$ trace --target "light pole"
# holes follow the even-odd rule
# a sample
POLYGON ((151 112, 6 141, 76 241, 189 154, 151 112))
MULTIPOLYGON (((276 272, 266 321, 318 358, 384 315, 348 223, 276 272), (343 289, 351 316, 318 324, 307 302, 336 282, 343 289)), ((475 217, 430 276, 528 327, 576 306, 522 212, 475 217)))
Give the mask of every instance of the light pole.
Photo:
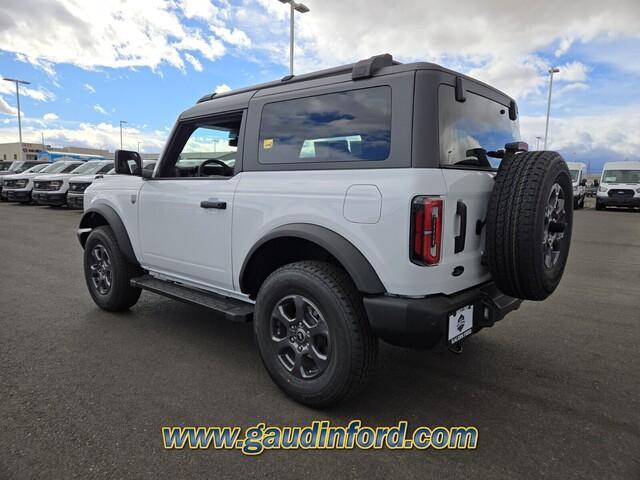
POLYGON ((143 142, 139 141, 137 143, 137 151, 139 154, 140 150, 140 144, 143 142))
POLYGON ((18 79, 4 78, 5 81, 14 82, 16 87, 17 106, 18 116, 19 135, 20 153, 20 159, 25 160, 22 140, 21 123, 21 114, 20 103, 19 88, 19 84, 27 85, 31 83, 30 82, 18 79))
POLYGON ((310 11, 308 7, 302 3, 298 3, 293 0, 278 0, 285 5, 286 3, 290 4, 290 75, 294 75, 294 10, 300 13, 306 13, 310 11))
POLYGON ((127 124, 129 122, 122 120, 121 119, 119 123, 120 125, 120 148, 122 151, 123 147, 123 135, 122 128, 123 124, 127 124))
POLYGON ((540 141, 542 137, 541 136, 537 136, 535 137, 537 141, 537 143, 536 150, 539 151, 539 147, 540 141))
POLYGON ((548 149, 547 148, 548 136, 549 120, 550 116, 551 100, 552 93, 553 77, 555 73, 559 73, 559 68, 552 67, 548 70, 549 76, 550 74, 549 87, 548 103, 547 112, 546 123, 544 141, 544 150, 548 149))

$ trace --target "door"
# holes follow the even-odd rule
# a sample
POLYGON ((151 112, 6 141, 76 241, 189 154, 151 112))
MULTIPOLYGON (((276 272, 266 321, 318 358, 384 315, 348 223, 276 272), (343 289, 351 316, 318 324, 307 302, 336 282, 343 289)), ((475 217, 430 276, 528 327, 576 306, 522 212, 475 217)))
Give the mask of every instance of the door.
POLYGON ((140 244, 144 266, 153 271, 181 281, 212 289, 232 290, 231 249, 231 227, 234 194, 238 180, 235 169, 235 160, 241 153, 237 147, 242 128, 243 114, 238 113, 179 125, 153 178, 144 182, 139 195, 139 212, 140 244))

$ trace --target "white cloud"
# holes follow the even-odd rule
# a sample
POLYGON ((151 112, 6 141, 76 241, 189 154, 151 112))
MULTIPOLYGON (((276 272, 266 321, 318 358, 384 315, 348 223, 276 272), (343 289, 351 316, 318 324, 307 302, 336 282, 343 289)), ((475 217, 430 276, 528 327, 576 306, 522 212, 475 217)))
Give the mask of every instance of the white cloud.
POLYGON ((216 35, 226 42, 232 45, 243 48, 249 48, 251 45, 251 41, 245 32, 236 28, 232 30, 228 28, 224 27, 213 27, 212 30, 216 35))
POLYGON ((13 107, 7 103, 5 99, 4 98, 0 96, 0 113, 10 115, 17 115, 17 108, 13 107))
POLYGON ((39 67, 52 69, 55 64, 65 63, 75 65, 85 69, 94 69, 100 67, 124 68, 148 67, 156 71, 162 64, 181 69, 186 68, 181 54, 186 52, 199 53, 211 61, 225 54, 224 42, 209 30, 214 27, 222 28, 221 33, 231 45, 247 44, 248 39, 244 33, 225 24, 231 8, 227 1, 220 1, 217 6, 207 0, 186 0, 179 2, 164 0, 147 0, 143 2, 131 2, 124 0, 107 0, 100 2, 89 2, 82 0, 4 0, 0 5, 0 43, 2 50, 15 53, 17 58, 39 67), (206 25, 183 24, 183 17, 206 20, 206 25), (31 31, 47 31, 46 35, 23 35, 23 28, 28 24, 31 31))
POLYGON ((560 72, 553 77, 559 81, 570 82, 584 82, 587 78, 587 74, 590 68, 580 62, 575 61, 570 63, 559 66, 560 72))
POLYGON ((93 107, 96 112, 106 115, 109 115, 107 111, 101 106, 98 104, 97 104, 93 107))
POLYGON ((85 83, 84 85, 83 83, 83 88, 88 91, 88 92, 92 94, 96 92, 95 88, 91 85, 87 83, 85 83))
POLYGON ((217 94, 224 93, 230 91, 231 89, 228 85, 224 84, 219 84, 221 85, 217 85, 214 91, 217 94))
MULTIPOLYGON (((450 3, 436 0, 406 1, 394 5, 385 0, 325 0, 321 1, 307 0, 312 13, 296 16, 296 71, 301 72, 350 62, 377 54, 388 52, 401 61, 425 60, 438 63, 488 79, 512 96, 520 97, 538 92, 546 80, 549 61, 536 54, 544 49, 561 57, 576 45, 602 38, 637 38, 640 21, 640 8, 637 0, 619 0, 613 5, 604 7, 599 0, 581 0, 578 9, 575 2, 537 1, 533 13, 530 2, 506 2, 499 0, 459 0, 453 9, 450 3)), ((258 12, 243 10, 236 12, 237 26, 248 33, 254 47, 275 62, 288 65, 288 7, 273 0, 256 0, 263 8, 258 12)), ((579 75, 578 66, 573 66, 569 73, 579 75)))
MULTIPOLYGON (((25 141, 40 141, 42 131, 48 143, 59 146, 71 145, 95 148, 102 148, 106 145, 111 151, 120 147, 120 133, 119 126, 104 122, 98 123, 78 123, 71 127, 61 128, 50 128, 37 123, 32 119, 26 119, 23 123, 23 137, 25 141)), ((148 152, 157 152, 161 150, 168 134, 168 130, 145 131, 127 125, 123 130, 124 148, 136 150, 138 140, 144 144, 144 150, 148 152)), ((16 130, 14 126, 2 126, 0 130, 0 143, 7 142, 15 142, 16 130)))
POLYGON ((185 59, 191 64, 194 70, 198 72, 202 72, 203 68, 201 62, 196 58, 192 55, 188 53, 185 54, 185 59))
MULTIPOLYGON (((635 108, 625 107, 599 114, 583 115, 561 118, 552 116, 550 121, 548 149, 553 150, 562 150, 566 152, 574 152, 578 155, 590 152, 605 152, 602 161, 613 158, 622 158, 637 159, 640 148, 640 112, 635 108)), ((520 121, 522 138, 532 146, 536 145, 535 135, 544 135, 546 116, 521 116, 520 121)))
POLYGON ((42 118, 45 122, 58 120, 59 116, 54 113, 45 113, 42 118))

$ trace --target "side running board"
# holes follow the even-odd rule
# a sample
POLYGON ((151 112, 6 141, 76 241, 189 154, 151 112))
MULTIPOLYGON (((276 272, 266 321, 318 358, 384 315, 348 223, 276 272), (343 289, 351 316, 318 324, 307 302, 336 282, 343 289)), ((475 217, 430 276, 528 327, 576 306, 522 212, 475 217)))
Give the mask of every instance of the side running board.
POLYGON ((254 305, 239 300, 227 297, 214 293, 187 287, 168 281, 160 280, 149 275, 144 275, 139 277, 133 278, 130 282, 133 287, 139 288, 177 300, 203 307, 224 315, 228 320, 245 322, 252 320, 254 305))

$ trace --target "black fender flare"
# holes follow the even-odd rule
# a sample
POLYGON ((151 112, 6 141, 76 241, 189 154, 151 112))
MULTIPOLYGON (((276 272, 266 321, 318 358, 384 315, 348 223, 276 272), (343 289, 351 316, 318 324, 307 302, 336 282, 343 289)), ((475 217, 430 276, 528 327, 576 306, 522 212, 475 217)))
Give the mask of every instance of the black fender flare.
POLYGON ((363 254, 348 240, 339 234, 327 228, 314 224, 296 223, 281 226, 276 228, 257 241, 249 251, 244 260, 241 268, 239 278, 240 288, 244 293, 247 282, 244 277, 248 266, 257 250, 266 243, 274 239, 288 237, 298 238, 315 243, 327 251, 337 259, 351 277, 360 292, 372 295, 385 293, 386 289, 375 270, 363 254))
POLYGON ((83 249, 91 230, 96 227, 105 223, 97 220, 97 216, 104 218, 107 224, 112 230, 116 238, 119 247, 126 259, 131 263, 137 265, 139 263, 136 257, 128 234, 125 226, 117 212, 112 207, 102 204, 98 204, 86 210, 81 218, 78 233, 79 240, 83 249))

